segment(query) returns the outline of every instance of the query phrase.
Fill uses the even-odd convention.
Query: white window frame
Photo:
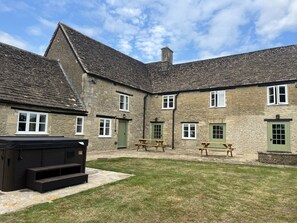
[[[210,94],[210,108],[221,108],[226,107],[226,91],[224,90],[220,90],[222,91],[211,91]],[[221,104],[219,104],[220,100],[221,98],[223,101],[223,103]],[[213,101],[212,99],[214,95],[214,104]]]
[[[23,111],[19,111],[18,114],[17,125],[17,129],[16,134],[48,134],[48,114],[46,113],[35,112]],[[25,131],[19,131],[19,127],[20,121],[19,121],[21,113],[26,114],[26,119],[25,124],[26,122]],[[30,121],[30,115],[36,115],[36,124],[35,131],[29,131]],[[46,119],[45,120],[45,131],[39,131],[40,117],[40,115],[45,115]]]
[[[112,135],[111,136],[112,132],[112,119],[100,118],[99,121],[99,131],[98,136],[103,138],[106,137],[111,137]],[[103,133],[104,134],[100,135],[100,124],[103,119]],[[110,124],[109,125],[109,134],[106,134],[106,128],[107,130],[106,125],[106,124],[108,120]]]
[[[182,126],[182,139],[197,139],[197,126],[196,128],[197,124],[195,123],[183,123]],[[195,130],[194,129],[195,133],[195,137],[191,137],[190,132],[191,125],[192,127],[194,124]],[[185,137],[184,134],[185,129],[186,125],[188,128],[188,136]]]
[[[175,95],[163,95],[162,98],[162,109],[174,109],[175,107]],[[169,105],[169,99],[172,98],[173,100],[173,105],[171,108]],[[167,106],[164,106],[164,101],[167,100]]]
[[[267,87],[267,105],[284,105],[288,104],[288,89],[287,85],[278,85],[274,86],[271,86]],[[279,91],[280,87],[284,87],[285,89],[285,99],[286,101],[284,102],[280,102],[280,95]],[[270,96],[274,96],[274,100],[271,104],[270,101]],[[273,95],[270,95],[270,89],[273,89]]]
[[[79,135],[83,135],[84,133],[84,117],[82,116],[77,116],[76,119],[76,128],[75,132],[77,132],[74,134]],[[78,132],[77,129],[78,126],[81,126],[81,132]],[[81,119],[82,121],[80,125],[78,125],[78,119]]]
[[[128,112],[129,110],[129,95],[123,94],[119,94],[119,110],[122,111]],[[124,99],[123,103],[124,107],[125,108],[121,108],[121,97],[125,98]]]

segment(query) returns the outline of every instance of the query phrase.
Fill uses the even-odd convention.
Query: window
[[[45,113],[29,112],[22,111],[18,113],[17,133],[24,134],[46,134],[47,132],[48,114]]]
[[[277,86],[272,86],[267,88],[267,101],[268,105],[269,105],[288,104],[288,100],[287,85],[281,85]]]
[[[160,123],[152,123],[152,138],[155,139],[162,139],[162,133],[163,125]]]
[[[224,135],[223,126],[219,125],[214,125],[212,131],[212,138],[215,139],[223,139],[224,137]]]
[[[182,124],[182,139],[196,139],[196,124],[194,123],[186,123]]]
[[[175,107],[175,95],[164,95],[162,98],[162,109],[174,109]]]
[[[226,138],[226,124],[210,124],[210,130],[209,128],[210,137],[209,135],[210,141],[217,142],[215,141],[220,142],[225,142]]]
[[[122,111],[129,111],[129,97],[128,95],[120,94],[119,95],[119,110]]]
[[[77,118],[76,116],[76,134],[78,135],[82,135],[83,133],[84,117],[82,117],[78,116]]]
[[[111,119],[100,119],[99,132],[99,137],[111,137]]]
[[[213,91],[211,92],[210,93],[210,106],[211,108],[216,107],[223,107],[227,106],[225,104],[225,91]]]

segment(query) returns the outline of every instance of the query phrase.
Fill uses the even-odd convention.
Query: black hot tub
[[[27,174],[28,170],[40,169],[50,167],[51,169],[55,166],[59,167],[68,165],[68,173],[69,171],[69,165],[72,166],[76,164],[76,171],[82,174],[85,172],[86,152],[88,144],[88,140],[84,139],[76,139],[61,137],[31,137],[25,136],[21,137],[11,136],[2,136],[0,139],[0,190],[5,191],[11,191],[25,188],[28,183],[27,180]],[[77,165],[80,169],[77,170]],[[43,189],[40,189],[41,192]]]

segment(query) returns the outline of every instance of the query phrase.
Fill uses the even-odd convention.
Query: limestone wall
[[[85,123],[85,137],[90,140],[90,149],[97,150],[102,150],[117,149],[118,139],[118,118],[124,118],[129,121],[128,124],[128,148],[133,148],[135,143],[140,138],[142,138],[143,120],[143,105],[145,93],[118,84],[112,83],[90,75],[84,74],[83,77],[83,87],[84,91],[83,96],[85,104],[89,113]],[[112,121],[112,137],[99,137],[99,123],[100,117],[95,117],[98,116],[113,116]],[[119,111],[119,92],[121,92],[129,95],[129,112]]]
[[[47,134],[39,134],[45,136],[61,136],[77,138],[82,138],[82,136],[75,135],[76,121],[76,115],[66,115],[62,114],[48,113],[48,121],[48,125]],[[30,109],[36,110],[36,107],[28,107],[23,109],[19,109],[11,108],[11,105],[7,104],[2,104],[1,102],[0,107],[0,135],[5,136],[17,136],[17,135],[21,136],[25,134],[17,134],[17,127],[18,111],[30,111]],[[43,113],[47,113],[47,112],[42,111]]]
[[[289,105],[277,105],[267,106],[267,89],[265,86],[243,87],[226,90],[226,108],[210,108],[210,92],[194,92],[180,93],[177,97],[177,104],[175,114],[175,148],[180,149],[191,149],[200,147],[201,141],[209,141],[209,123],[226,123],[226,142],[233,142],[236,154],[254,153],[267,150],[267,122],[263,119],[275,119],[277,114],[284,119],[294,119],[290,122],[291,134],[291,151],[297,151],[297,126],[296,122],[297,116],[297,89],[294,84],[288,84],[289,100]],[[167,144],[171,144],[172,121],[173,110],[162,110],[162,95],[154,95],[150,97],[149,114],[149,119],[147,123],[147,129],[151,132],[150,122],[157,118],[161,121],[164,121],[164,138]],[[182,126],[181,122],[199,122],[197,125],[197,140],[182,139]]]

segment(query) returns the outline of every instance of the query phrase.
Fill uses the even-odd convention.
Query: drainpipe
[[[172,118],[172,149],[174,149],[175,145],[174,147],[175,141],[175,113],[177,106],[177,98],[179,94],[178,92],[175,96],[175,108],[173,109]]]
[[[146,104],[148,95],[147,93],[144,97],[143,113],[143,133],[142,138],[145,138],[145,130],[146,116]]]

